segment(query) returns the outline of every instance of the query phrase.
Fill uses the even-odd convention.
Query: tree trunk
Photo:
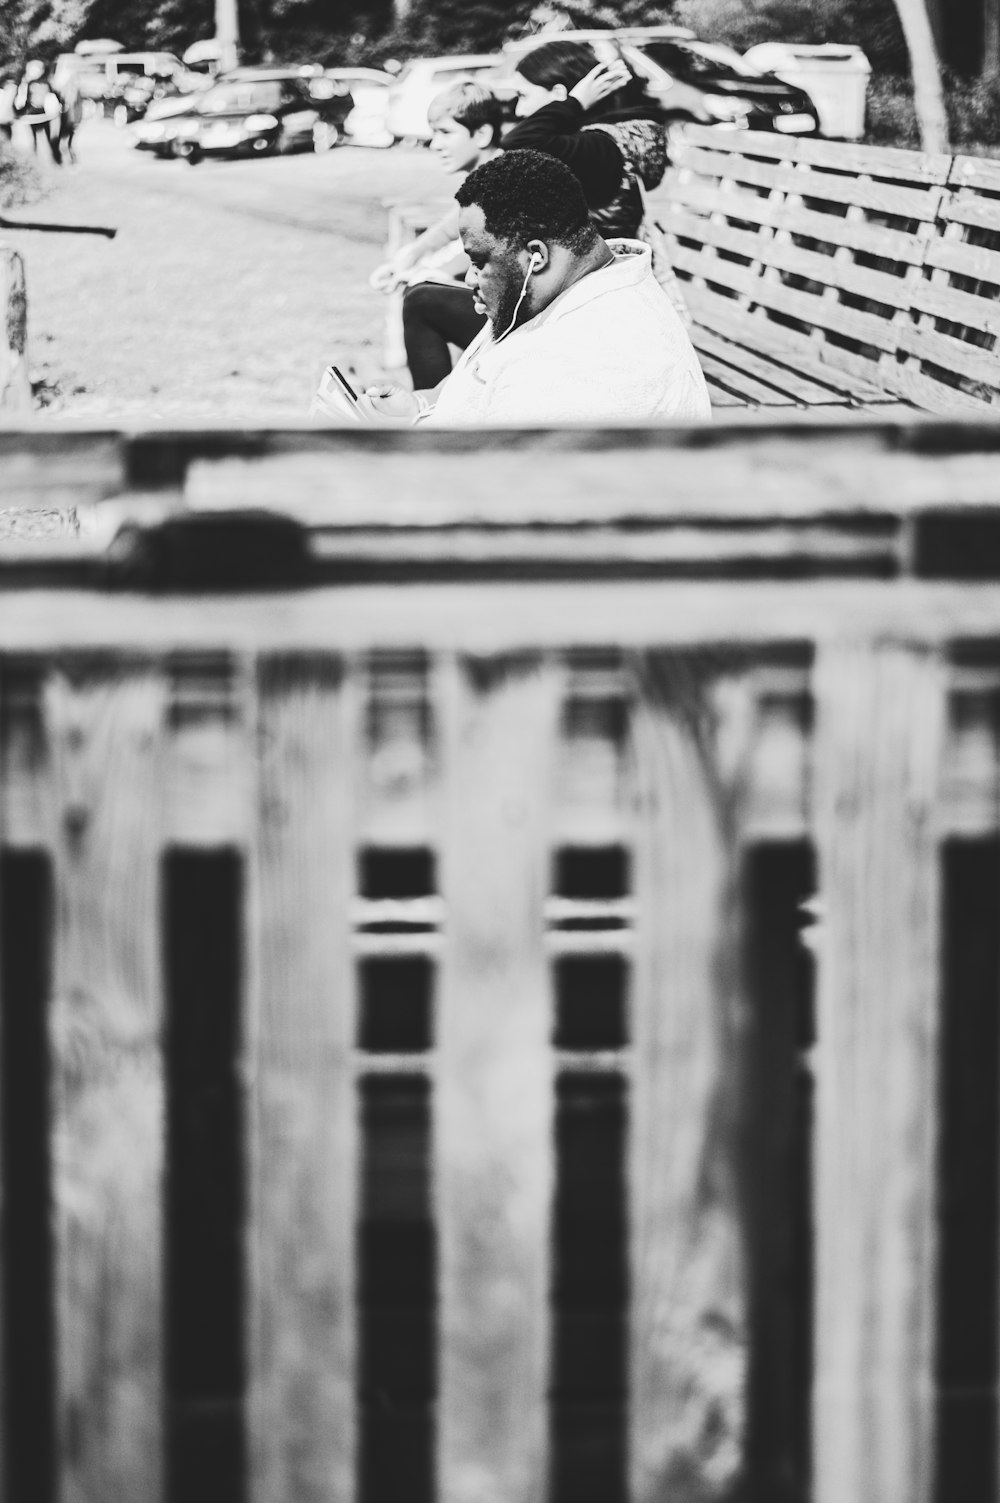
[[[927,0],[895,0],[897,10],[909,52],[914,89],[915,105],[922,148],[926,151],[945,151],[948,147],[948,125],[939,65]]]
[[[1000,0],[984,0],[984,35],[983,56],[981,73],[984,79],[996,78],[1000,73]]]

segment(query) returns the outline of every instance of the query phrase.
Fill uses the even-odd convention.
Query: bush
[[[866,141],[871,144],[915,148],[919,148],[919,134],[914,106],[912,85],[908,79],[899,76],[882,74],[872,76],[869,83],[866,108]]]
[[[973,147],[979,145],[995,145],[1000,142],[1000,79],[973,79],[946,77],[945,84],[951,143],[955,147]]]
[[[949,124],[950,143],[953,148],[967,150],[1000,144],[1000,80],[970,80],[946,75],[944,82]],[[874,75],[870,82],[867,103],[866,140],[872,144],[919,148],[919,135],[913,101],[912,85],[909,79],[891,75]]]
[[[807,43],[851,43],[861,47],[877,71],[908,72],[908,54],[893,0],[755,0],[677,0],[676,20],[692,28],[702,39],[727,43],[742,52],[754,45],[766,42]]]
[[[42,196],[41,178],[34,162],[16,153],[6,141],[0,141],[0,208],[8,208],[36,201]]]

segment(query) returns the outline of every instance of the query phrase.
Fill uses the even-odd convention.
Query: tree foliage
[[[762,42],[811,43],[852,43],[862,48],[876,69],[897,72],[908,70],[908,53],[894,0],[678,0],[676,18],[705,38],[728,43],[741,51]]]

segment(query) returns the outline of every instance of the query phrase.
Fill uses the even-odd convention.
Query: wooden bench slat
[[[948,178],[949,184],[958,187],[967,187],[986,192],[1000,193],[1000,164],[994,159],[964,155],[958,155],[953,158]]]
[[[731,1083],[741,1006],[737,945],[738,833],[743,812],[742,771],[752,724],[743,678],[721,679],[699,655],[656,654],[636,664],[631,722],[636,786],[635,894],[637,911],[631,1013],[633,1033],[630,1178],[631,1320],[629,1451],[632,1503],[684,1496],[719,1503],[733,1494],[744,1432],[747,1314],[736,1177],[737,1117]]]
[[[700,358],[709,355],[728,366],[734,366],[783,391],[794,401],[804,406],[821,405],[847,405],[848,397],[841,391],[812,379],[796,370],[765,358],[757,352],[726,339],[706,327],[695,325],[694,342]]]
[[[974,415],[982,416],[988,408],[988,401],[982,396],[975,396],[921,371],[919,359],[893,367],[890,376],[892,389],[904,400],[925,411],[941,415],[969,416]]]
[[[906,219],[933,221],[945,190],[936,185],[922,191],[877,181],[863,182],[854,177],[804,168],[790,162],[774,165],[744,157],[734,152],[726,155],[694,150],[686,156],[685,167],[716,179],[772,190],[777,189],[806,198],[849,205]]]
[[[915,647],[858,641],[819,647],[814,680],[817,709],[814,815],[821,901],[815,1151],[816,1313],[814,1398],[816,1503],[843,1503],[843,1499],[928,1503],[932,1496],[935,1410],[934,1331],[935,1294],[939,923],[938,833],[935,819],[946,699],[938,656]]]
[[[981,333],[997,336],[1000,332],[1000,300],[995,301],[948,286],[941,282],[921,281],[914,283],[912,291],[912,306],[915,312],[926,314],[964,326]],[[1000,382],[1000,357],[997,361],[997,377]],[[981,350],[987,354],[992,352]]]
[[[802,292],[780,283],[766,280],[748,268],[720,258],[712,258],[679,246],[672,259],[675,269],[723,286],[745,295],[752,303],[800,320],[808,325],[831,331],[888,353],[894,352],[898,343],[898,327],[889,320]]]
[[[972,197],[963,191],[956,196],[944,200],[938,215],[943,221],[961,224],[969,227],[1000,233],[1000,201]]]
[[[927,266],[1000,285],[1000,252],[955,239],[930,240],[927,245],[925,262]]]
[[[745,409],[749,404],[726,389],[709,384],[709,394],[712,407],[720,409],[731,408]]]
[[[992,388],[1000,387],[1000,363],[995,354],[983,350],[960,339],[950,337],[927,328],[910,327],[899,330],[898,350]]]
[[[723,300],[702,289],[692,287],[685,291],[697,323],[734,342],[741,348],[745,346],[788,365],[794,371],[865,406],[886,399],[886,394],[875,385],[869,374],[859,375],[856,371],[833,365],[831,361],[820,357],[820,349],[830,356],[835,352],[828,347],[820,347],[806,335],[777,324],[766,318],[736,309],[730,312]]]
[[[350,914],[354,890],[354,777],[360,751],[355,694],[335,657],[263,658],[259,670],[255,744],[260,753],[248,933],[250,996],[243,1049],[249,1096],[248,1124],[249,1204],[247,1235],[248,1300],[247,1317],[250,1499],[255,1503],[294,1497],[314,1503],[351,1503],[355,1497],[357,1136],[353,1055],[356,1028]]]
[[[741,155],[776,160],[798,159],[817,165],[899,182],[911,181],[936,185],[946,182],[952,159],[949,153],[919,153],[904,149],[828,141],[813,137],[796,138],[756,131],[742,133],[738,140]],[[682,162],[689,145],[725,152],[733,151],[733,137],[729,132],[721,133],[718,127],[692,125],[684,130],[675,160]]]
[[[155,667],[107,667],[73,680],[55,669],[44,685],[43,714],[52,773],[51,842],[55,878],[53,992],[49,1011],[55,1262],[56,1396],[59,1496],[66,1499],[163,1499],[164,1338],[163,1219],[165,1124],[164,1016],[159,943],[159,861],[167,689],[166,676]]]
[[[921,264],[930,240],[912,233],[889,228],[865,219],[848,219],[836,213],[823,213],[783,199],[762,198],[755,195],[734,194],[715,184],[688,178],[671,187],[671,196],[654,199],[654,210],[661,228],[670,234],[674,212],[721,216],[815,239],[820,242],[910,264]]]
[[[773,242],[764,247],[758,236],[723,223],[703,220],[678,211],[670,219],[670,233],[682,239],[697,239],[703,246],[730,251],[758,263],[765,248],[768,268],[798,276],[897,308],[906,308],[909,304],[909,283],[901,276],[864,267],[788,243]]]
[[[543,912],[549,885],[552,807],[563,673],[553,664],[530,660],[484,660],[443,663],[438,681],[446,804],[443,815],[442,888],[448,913],[437,1025],[436,1156],[440,1302],[439,1495],[456,1503],[480,1503],[484,1498],[530,1503],[545,1495],[548,1445],[550,1229],[553,1182],[552,1126],[554,1105],[551,1000]]]
[[[794,406],[794,399],[778,389],[759,380],[747,371],[743,371],[715,357],[713,353],[702,347],[698,352],[703,371],[710,386],[722,386],[740,397],[749,404],[760,406]]]

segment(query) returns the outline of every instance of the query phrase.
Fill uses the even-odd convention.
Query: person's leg
[[[485,317],[474,312],[472,291],[461,284],[449,285],[427,282],[416,284],[405,291],[403,305],[403,331],[408,365],[415,390],[426,390],[435,386],[450,373],[452,366],[449,344],[464,350],[485,324]]]

